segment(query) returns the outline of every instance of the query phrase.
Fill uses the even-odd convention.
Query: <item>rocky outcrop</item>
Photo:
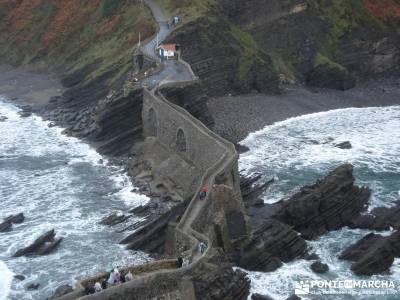
[[[314,271],[316,273],[327,273],[325,272],[329,271],[329,266],[326,264],[321,262],[321,261],[317,261],[313,263],[312,263],[310,267],[311,267],[312,271]]]
[[[59,286],[54,292],[52,296],[47,299],[50,300],[60,298],[60,297],[70,293],[73,292],[73,287],[67,284],[65,285]]]
[[[274,299],[268,296],[264,295],[263,295],[256,293],[251,295],[251,300],[272,300]]]
[[[344,141],[346,142],[340,142],[342,143],[335,144],[335,147],[342,149],[350,149],[352,148],[352,144],[348,141]]]
[[[279,78],[272,69],[271,64],[271,60],[268,55],[257,50],[254,45],[250,45],[247,35],[238,28],[233,28],[222,15],[217,12],[210,12],[210,14],[218,13],[218,16],[204,16],[196,19],[179,27],[167,38],[167,42],[172,42],[181,45],[182,58],[190,64],[194,72],[203,82],[206,87],[209,95],[220,95],[237,92],[241,93],[256,90],[263,92],[280,91],[280,82]]]
[[[358,217],[365,208],[371,193],[370,189],[366,187],[361,187],[354,186],[353,167],[348,163],[337,168],[328,175],[324,180],[320,181],[313,185],[304,187],[287,201],[282,201],[277,205],[283,205],[274,213],[274,217],[283,222],[292,226],[297,231],[301,233],[304,238],[311,239],[318,237],[328,231],[336,230],[344,226],[350,225],[354,219]]]
[[[341,259],[353,261],[351,269],[356,275],[368,275],[379,274],[385,272],[387,272],[393,263],[395,257],[400,257],[400,232],[396,231],[392,235],[384,237],[384,236],[372,233],[367,235],[359,241],[342,252],[339,258]]]
[[[61,243],[62,239],[62,238],[55,239],[55,234],[56,236],[54,229],[45,233],[38,238],[30,245],[24,248],[17,251],[13,256],[13,257],[17,257],[36,254],[37,255],[43,255],[47,254],[51,252]]]
[[[379,230],[389,230],[391,227],[398,230],[400,229],[400,200],[392,207],[378,207],[373,209],[370,213],[361,215],[353,220],[349,225],[349,227],[353,228],[368,229],[381,231]]]
[[[305,253],[306,249],[306,242],[301,238],[297,232],[291,229],[291,227],[276,220],[272,219],[267,219],[262,225],[252,232],[253,239],[245,246],[239,255],[238,265],[250,270],[261,271],[272,271],[278,268],[282,265],[282,262],[288,262]]]
[[[208,108],[207,103],[208,98],[207,98],[203,84],[199,81],[191,81],[191,82],[166,85],[163,85],[159,91],[164,95],[167,100],[186,109],[190,113],[196,118],[203,122],[207,127],[212,128],[214,124],[214,121]]]
[[[16,215],[12,215],[5,218],[4,219],[2,223],[0,223],[0,232],[3,232],[8,230],[12,228],[12,224],[19,224],[23,222],[25,218],[23,213],[20,213]]]
[[[92,116],[95,126],[94,140],[99,144],[98,149],[100,153],[117,156],[126,155],[135,142],[142,139],[142,109],[143,99],[142,101],[143,92],[142,88],[138,87],[131,90],[127,95],[121,94],[117,94],[104,102],[99,104]]]
[[[323,88],[328,88],[342,90],[347,90],[352,88],[355,86],[356,82],[355,78],[343,67],[337,64],[321,64],[312,69],[307,78],[307,83],[309,86]]]

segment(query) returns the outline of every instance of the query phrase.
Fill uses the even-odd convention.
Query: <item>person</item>
[[[206,244],[204,242],[200,242],[198,248],[200,252],[201,253],[203,254],[207,248]]]
[[[184,257],[182,266],[184,267],[189,265],[189,259],[185,258]]]
[[[109,277],[107,281],[108,285],[111,286],[115,284],[115,276],[114,271],[111,271]]]
[[[208,189],[205,185],[200,191],[199,194],[199,199],[201,200],[205,199],[207,195]]]
[[[126,277],[122,272],[120,277],[121,283],[125,283],[126,281]]]
[[[107,280],[105,279],[103,279],[102,283],[101,281],[101,286],[103,290],[107,289]]]
[[[130,270],[125,276],[126,281],[131,281],[133,278],[133,276]]]
[[[97,294],[99,292],[102,291],[102,287],[100,283],[101,282],[96,282],[94,286],[94,289]]]
[[[120,285],[121,283],[121,276],[118,270],[119,269],[115,269],[114,271],[115,279],[115,283],[116,285]]]
[[[95,292],[95,290],[93,286],[89,286],[91,287],[85,287],[85,294],[87,295],[94,294]]]
[[[181,256],[179,256],[177,262],[178,268],[181,268],[183,264],[183,260]]]

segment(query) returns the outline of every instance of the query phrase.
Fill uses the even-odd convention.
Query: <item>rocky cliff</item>
[[[269,0],[231,1],[224,0],[204,1],[186,6],[199,6],[195,13],[185,8],[185,3],[178,5],[178,1],[170,0],[162,0],[173,12],[183,14],[189,21],[178,28],[170,40],[181,44],[184,58],[192,64],[195,71],[211,88],[210,94],[244,93],[253,89],[263,92],[277,91],[281,83],[292,82],[306,83],[311,86],[341,89],[348,89],[354,86],[357,80],[376,74],[399,71],[400,54],[399,45],[400,2],[395,0],[381,1],[362,0],[348,1],[292,0],[276,1]]]

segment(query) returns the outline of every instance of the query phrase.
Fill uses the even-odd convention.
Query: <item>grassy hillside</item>
[[[98,0],[86,0],[82,1],[68,0],[24,0],[20,1],[6,0],[0,0],[0,56],[2,61],[16,65],[37,64],[46,65],[53,69],[62,71],[64,75],[72,74],[80,70],[87,69],[83,81],[89,81],[106,73],[113,73],[107,79],[107,83],[111,86],[127,72],[130,63],[132,47],[138,42],[139,31],[143,39],[154,34],[157,28],[148,9],[144,6],[134,4],[130,1]]]

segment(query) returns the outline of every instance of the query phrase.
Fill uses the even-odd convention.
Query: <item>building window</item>
[[[187,147],[185,135],[182,129],[179,129],[177,133],[177,149],[181,152],[185,152],[187,151]]]

